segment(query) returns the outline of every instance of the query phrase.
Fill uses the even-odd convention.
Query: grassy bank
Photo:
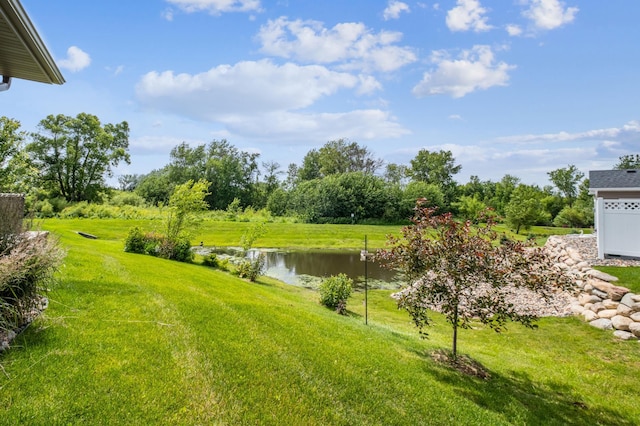
[[[0,355],[0,424],[408,424],[448,425],[539,424],[640,424],[640,408],[637,404],[636,378],[640,373],[638,342],[617,342],[611,333],[599,331],[573,318],[542,320],[538,330],[531,331],[515,325],[502,335],[486,329],[464,330],[459,338],[460,350],[482,363],[492,376],[489,380],[466,377],[436,364],[428,355],[432,350],[450,346],[450,331],[438,316],[429,340],[420,340],[406,313],[397,310],[387,291],[370,293],[369,326],[364,325],[363,295],[357,292],[349,301],[350,316],[344,317],[319,306],[317,293],[265,279],[254,285],[212,269],[123,252],[123,239],[132,222],[112,220],[50,220],[41,225],[60,237],[69,254],[60,274],[61,284],[50,295],[50,307],[16,342],[10,351]],[[396,229],[288,224],[274,228],[257,244],[272,247],[358,247],[365,232],[376,247],[383,244],[385,234]],[[202,226],[197,237],[212,245],[237,245],[243,224],[216,222]],[[82,231],[101,236],[98,240],[84,239],[72,231]]]

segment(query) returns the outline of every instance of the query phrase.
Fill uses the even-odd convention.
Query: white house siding
[[[640,198],[630,199],[606,199],[599,197],[597,200],[596,216],[598,233],[598,256],[602,259],[606,254],[614,255],[640,257]]]

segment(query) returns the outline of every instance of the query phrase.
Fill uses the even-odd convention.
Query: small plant
[[[351,294],[354,281],[342,273],[336,276],[333,276],[325,280],[320,284],[319,289],[321,297],[320,301],[325,306],[335,310],[340,314],[344,315],[346,312],[347,301]]]
[[[208,255],[204,256],[203,261],[204,262],[202,262],[204,266],[213,267],[215,268],[219,266],[219,259],[218,259],[216,254],[214,253],[209,253]]]
[[[237,273],[240,278],[245,278],[252,282],[255,282],[259,276],[263,274],[266,262],[266,257],[264,253],[260,253],[253,259],[246,259],[241,261],[237,268]]]

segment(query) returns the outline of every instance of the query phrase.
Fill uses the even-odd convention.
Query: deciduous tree
[[[565,168],[556,169],[548,173],[550,180],[563,196],[567,204],[571,207],[578,193],[578,185],[584,177],[584,173],[580,172],[574,165],[570,165]]]
[[[640,169],[640,154],[631,154],[625,155],[619,157],[618,163],[613,168],[619,170],[634,169]]]
[[[112,169],[122,161],[130,163],[128,148],[129,127],[126,121],[116,124],[102,124],[96,115],[81,113],[74,117],[63,115],[51,115],[40,121],[37,132],[32,134],[32,141],[27,148],[31,155],[34,163],[40,170],[44,185],[55,195],[60,195],[68,201],[94,201],[100,198],[100,192],[106,188],[105,178],[112,176]]]
[[[417,203],[412,225],[402,229],[402,238],[389,237],[390,248],[378,252],[375,258],[389,268],[398,268],[404,272],[408,285],[396,295],[399,306],[407,310],[423,336],[426,336],[425,327],[431,324],[430,310],[440,311],[452,327],[453,332],[452,349],[454,360],[457,354],[457,333],[459,328],[469,328],[473,321],[478,321],[498,331],[502,330],[509,319],[533,328],[536,312],[516,305],[512,300],[514,289],[523,288],[542,298],[550,298],[558,288],[565,286],[568,282],[560,270],[556,270],[543,248],[534,248],[518,242],[503,244],[495,244],[497,235],[490,220],[486,226],[472,228],[470,221],[460,223],[454,220],[450,214],[435,216],[433,208],[426,208]]]

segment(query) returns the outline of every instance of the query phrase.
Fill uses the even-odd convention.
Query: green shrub
[[[146,203],[144,198],[136,193],[130,192],[123,192],[117,194],[113,196],[109,202],[111,205],[120,207],[127,206],[143,207]]]
[[[142,232],[139,227],[135,227],[130,229],[125,242],[125,246],[124,251],[133,253],[146,254],[146,241],[145,236]]]
[[[321,298],[320,300],[322,304],[332,309],[334,309],[340,314],[345,314],[346,312],[347,301],[351,293],[354,281],[342,273],[336,276],[333,276],[325,280],[320,284],[319,289]]]
[[[53,205],[47,200],[44,200],[39,206],[40,217],[47,218],[53,217],[55,214]]]
[[[266,262],[266,257],[264,253],[260,253],[253,259],[246,259],[240,262],[237,267],[237,273],[240,278],[245,278],[254,283],[260,275],[263,274]]]
[[[188,238],[183,236],[179,236],[174,239],[170,239],[163,235],[155,233],[143,233],[139,228],[135,227],[130,230],[125,242],[125,246],[124,251],[133,253],[146,254],[172,260],[184,262],[193,262],[194,254],[191,249],[191,244]]]
[[[209,253],[208,255],[204,256],[203,261],[203,265],[216,268],[219,264],[219,261],[216,254],[214,253]]]

